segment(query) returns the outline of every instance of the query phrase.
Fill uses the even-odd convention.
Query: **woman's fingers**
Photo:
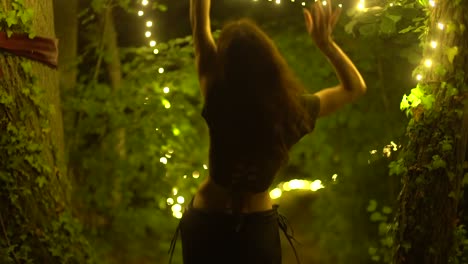
[[[310,11],[306,9],[303,9],[305,21],[307,30],[309,34],[312,33],[313,27],[313,20]]]
[[[322,25],[323,18],[322,11],[320,7],[320,4],[315,3],[312,7],[312,17],[314,21],[314,29],[316,29]]]
[[[334,28],[337,23],[340,16],[342,10],[340,9],[342,8],[339,8],[335,9],[331,18],[331,27]]]
[[[331,0],[326,0],[325,12],[326,16],[326,21],[331,21],[329,20],[332,16],[332,5]]]

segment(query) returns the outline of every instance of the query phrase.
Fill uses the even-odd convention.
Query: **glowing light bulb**
[[[174,203],[174,202],[173,198],[168,198],[167,201],[168,206],[169,205],[173,205]]]
[[[418,81],[422,80],[423,76],[420,74],[419,73],[416,77],[416,78]]]
[[[173,195],[177,195],[178,191],[178,189],[174,187],[172,190],[173,194]]]
[[[430,6],[435,7],[435,0],[429,0],[429,4]]]
[[[291,189],[303,189],[305,185],[305,181],[301,180],[299,180],[293,179],[295,180],[291,180],[289,183]]]
[[[324,188],[324,187],[321,182],[320,180],[316,180],[312,182],[310,186],[311,191],[316,191],[320,189]]]
[[[179,204],[174,204],[171,208],[172,211],[175,212],[180,212],[182,210],[182,206]]]
[[[280,4],[281,2],[281,0],[276,0],[276,2],[275,0],[276,4]]]
[[[179,204],[183,204],[185,201],[184,197],[183,196],[179,196],[178,198],[177,196],[177,201]]]
[[[163,90],[163,92],[167,94],[168,93],[170,92],[170,88],[168,87],[164,87]]]
[[[431,59],[426,59],[424,63],[425,66],[429,68],[430,67],[431,67],[433,63]]]
[[[394,3],[391,3],[389,4],[391,8],[392,7],[394,6]]]
[[[147,27],[152,27],[153,26],[153,22],[151,21],[147,21],[146,24]]]
[[[200,174],[198,171],[194,171],[192,174],[192,177],[196,179],[199,178]]]
[[[205,170],[209,168],[208,167],[206,164],[203,164],[203,167]]]
[[[272,190],[271,190],[269,194],[271,199],[277,199],[281,197],[282,196],[282,192],[281,189],[277,188],[276,188]]]
[[[440,30],[443,30],[445,27],[446,26],[442,23],[440,21],[437,25]]]
[[[167,160],[168,161],[166,157],[161,157],[160,160],[161,163],[166,164],[167,164]]]
[[[154,49],[153,52],[155,54],[159,54],[159,49]]]
[[[173,216],[178,219],[181,219],[183,215],[182,212],[178,211],[174,211],[176,212],[173,212]]]
[[[332,175],[332,180],[335,181],[336,181],[336,180],[338,176],[339,175],[336,174]]]
[[[306,6],[306,3],[304,2],[302,2],[302,6]]]
[[[162,67],[158,69],[158,71],[160,74],[164,73],[164,67],[163,69]]]
[[[143,16],[144,14],[145,13],[141,10],[140,11],[139,10],[137,14],[139,15],[137,16]]]
[[[436,41],[431,41],[430,45],[433,49],[437,48],[438,44]]]
[[[146,31],[145,34],[145,35],[147,38],[151,37],[152,33],[150,31]]]
[[[339,8],[342,8],[342,4],[338,4]]]
[[[325,6],[327,5],[327,1],[325,0],[323,2],[322,0],[322,5]]]
[[[148,3],[148,0],[142,0],[142,5],[144,6],[148,5],[149,1]]]
[[[150,46],[152,47],[156,46],[156,41],[152,40],[150,42]]]
[[[359,11],[360,10],[364,10],[365,8],[365,7],[364,3],[360,2],[357,7]]]
[[[169,109],[171,106],[170,102],[168,100],[164,99],[163,100],[163,104],[166,109]]]

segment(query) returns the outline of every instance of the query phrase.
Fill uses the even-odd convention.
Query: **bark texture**
[[[58,258],[52,251],[57,246],[52,235],[54,228],[52,224],[58,222],[69,201],[69,182],[66,176],[66,168],[64,160],[64,144],[60,97],[57,72],[46,65],[0,51],[0,194],[0,263],[58,263]],[[33,29],[38,36],[54,38],[53,11],[53,0],[25,0],[25,7],[34,9]],[[11,9],[12,0],[4,0],[0,8],[6,11]],[[31,66],[29,70],[23,66],[29,63]]]
[[[403,156],[406,171],[403,175],[396,226],[394,263],[403,264],[448,264],[455,258],[456,242],[455,236],[459,215],[458,210],[463,177],[463,163],[465,159],[468,122],[468,114],[464,107],[467,91],[468,55],[465,50],[468,46],[466,26],[468,25],[468,2],[464,1],[438,0],[430,14],[429,23],[428,44],[424,52],[425,58],[432,58],[433,65],[424,73],[421,84],[428,93],[423,97],[435,99],[432,107],[422,104],[412,109],[413,116],[409,123],[407,131],[409,142],[404,151]],[[438,43],[436,50],[428,46],[431,40]],[[443,31],[439,23],[444,23]]]

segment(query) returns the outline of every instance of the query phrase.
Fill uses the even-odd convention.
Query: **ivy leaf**
[[[380,25],[380,31],[385,34],[391,34],[395,32],[396,30],[396,25],[395,21],[391,19],[386,16],[382,18],[382,21]]]
[[[465,173],[463,179],[462,184],[464,185],[468,185],[468,173]]]
[[[12,11],[9,11],[7,16],[6,19],[6,20],[8,27],[12,27],[10,26],[15,25],[18,23],[18,18],[17,14],[15,10],[10,10]]]
[[[446,166],[446,162],[444,160],[443,161],[439,155],[434,155],[432,158],[433,160],[431,164],[431,169],[433,170],[441,168],[445,168]]]
[[[368,25],[364,25],[361,27],[359,29],[360,34],[364,35],[365,36],[369,36],[374,35],[377,31],[377,25],[375,24],[366,24]]]
[[[407,97],[408,96],[404,95],[400,104],[400,110],[402,110],[402,111],[408,108],[410,107],[408,106],[410,106],[408,102]]]
[[[457,46],[453,46],[455,47],[448,47],[445,49],[445,53],[447,56],[447,58],[452,65],[454,59],[457,54],[458,56],[458,53],[459,51]]]
[[[382,210],[383,213],[386,214],[390,214],[392,211],[393,210],[389,207],[388,206],[384,206]]]
[[[41,189],[47,182],[47,179],[43,176],[39,176],[41,177],[36,178],[36,182]]]
[[[435,98],[432,94],[430,95],[424,96],[421,98],[421,102],[425,109],[429,110],[432,109],[433,105],[434,101],[435,103]]]
[[[374,212],[376,210],[377,206],[377,201],[372,199],[372,200],[369,201],[369,206],[368,204],[367,211],[370,212]]]

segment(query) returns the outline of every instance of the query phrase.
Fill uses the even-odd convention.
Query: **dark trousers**
[[[231,264],[281,264],[281,248],[279,232],[279,217],[276,208],[268,211],[245,214],[235,214],[219,212],[209,212],[198,209],[190,208],[184,214],[180,223],[180,229],[182,240],[182,247],[184,264],[216,263]]]

